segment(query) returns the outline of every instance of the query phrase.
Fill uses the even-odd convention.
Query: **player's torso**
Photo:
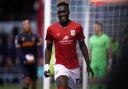
[[[106,40],[104,38],[106,37],[104,35],[98,36],[94,35],[91,40],[91,45],[92,43],[93,48],[100,48],[98,49],[103,48],[104,48],[106,44]]]
[[[99,62],[100,60],[101,63],[102,60],[106,60],[107,56],[106,58],[107,54],[107,46],[106,48],[107,43],[106,36],[103,34],[100,36],[99,37],[94,35],[91,39],[92,51],[92,60],[96,61]],[[98,60],[99,60],[99,61],[98,61]]]
[[[68,26],[64,27],[63,27],[59,24],[57,22],[56,26],[55,24],[52,30],[52,34],[55,46],[55,53],[56,59],[56,63],[63,64],[70,68],[72,67],[76,67],[77,66],[78,68],[78,60],[76,50],[76,44],[77,38],[76,40],[77,32],[77,26],[75,26],[75,24],[71,22],[70,22]],[[70,65],[72,66],[69,66]]]
[[[71,45],[76,43],[76,36],[77,28],[73,27],[71,24],[66,27],[63,27],[58,24],[57,24],[53,30],[52,28],[52,33],[55,44],[62,45]]]
[[[33,34],[28,34],[30,35],[26,34],[22,34],[21,37],[21,41],[22,49],[24,53],[36,53],[33,51],[36,51],[36,36]]]

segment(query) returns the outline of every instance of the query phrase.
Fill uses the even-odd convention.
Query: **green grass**
[[[22,88],[21,84],[7,84],[3,85],[0,85],[0,89],[22,89]],[[39,80],[37,84],[37,89],[43,89],[43,81],[41,80]],[[49,89],[57,89],[56,86],[57,85],[53,82],[52,84],[51,82],[51,88]],[[30,87],[29,89],[31,89]]]
[[[22,89],[21,85],[17,84],[12,84],[14,85],[7,85],[1,86],[0,84],[0,89]],[[57,84],[53,83],[52,82],[51,87],[50,89],[57,89],[56,85]],[[43,89],[43,85],[42,84],[38,84],[38,85],[37,89]],[[81,89],[81,88],[80,87],[80,89]]]
[[[21,89],[19,85],[2,85],[1,87],[0,85],[0,89]]]
[[[0,85],[0,89],[22,89],[21,84],[7,84],[5,85]],[[37,89],[43,89],[43,82],[42,81],[38,81]],[[51,88],[49,89],[57,89],[56,85],[53,81],[51,84]],[[83,89],[81,87],[83,86],[80,86],[80,89]],[[31,89],[30,87],[29,89]]]
[[[22,85],[16,84],[12,85],[0,85],[0,89],[22,89],[21,86]],[[55,84],[51,84],[51,88],[49,89],[57,89]],[[43,89],[43,87],[40,83],[40,86],[39,84],[37,89]]]

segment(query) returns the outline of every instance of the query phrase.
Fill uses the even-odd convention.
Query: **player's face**
[[[97,34],[98,35],[101,31],[102,30],[101,25],[97,24],[94,24],[94,30],[95,34]]]
[[[57,11],[58,17],[61,22],[65,22],[69,20],[69,8],[66,6],[64,5],[62,5],[57,8],[58,10]]]
[[[27,32],[29,32],[31,29],[30,21],[28,20],[26,20],[22,22],[22,26],[24,31]]]

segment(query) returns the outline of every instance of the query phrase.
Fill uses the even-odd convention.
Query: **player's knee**
[[[27,77],[23,79],[24,86],[28,87],[30,83],[30,78]]]
[[[58,87],[58,89],[67,89],[67,87],[63,87],[62,86]]]
[[[58,89],[61,89],[62,88],[63,89],[63,88],[66,89],[68,88],[68,84],[64,83],[57,83],[57,85]],[[61,88],[60,88],[60,87],[61,87]]]
[[[61,76],[56,79],[56,83],[57,83],[58,89],[59,87],[62,87],[62,89],[64,88],[64,89],[67,89],[68,88],[68,77],[67,76]],[[61,88],[60,89],[61,89]]]

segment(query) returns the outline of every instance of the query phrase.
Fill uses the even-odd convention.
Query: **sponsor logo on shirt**
[[[22,37],[21,40],[24,41],[25,41],[25,37]]]
[[[65,37],[60,41],[59,42],[59,43],[65,45],[70,44],[74,41],[73,40],[69,40],[69,36],[65,35],[67,36],[63,36]]]

